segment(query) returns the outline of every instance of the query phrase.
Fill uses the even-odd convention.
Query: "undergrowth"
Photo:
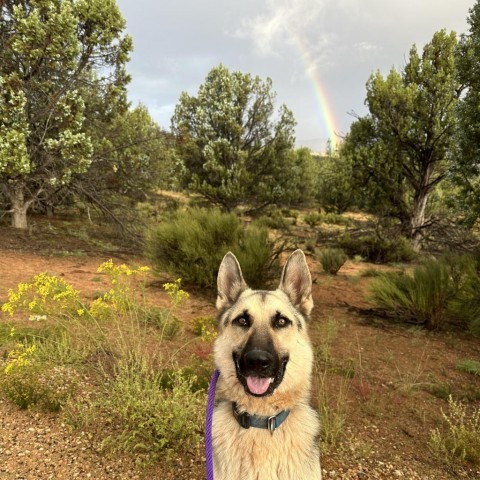
[[[400,272],[383,274],[373,280],[371,285],[372,299],[380,307],[405,320],[424,326],[429,329],[441,329],[450,325],[454,325],[469,329],[473,332],[480,332],[480,319],[479,315],[480,297],[479,290],[480,280],[475,268],[475,263],[469,255],[450,255],[437,259],[428,260],[414,268],[412,274]]]
[[[106,276],[110,282],[108,290],[90,302],[85,302],[82,295],[62,279],[43,273],[9,291],[8,301],[1,308],[11,319],[11,329],[2,328],[1,340],[6,353],[0,372],[0,393],[19,407],[44,411],[60,411],[65,421],[73,427],[93,431],[101,441],[103,448],[113,452],[122,451],[132,455],[142,464],[149,464],[161,455],[169,457],[172,452],[199,446],[205,400],[205,382],[197,378],[192,371],[181,369],[167,351],[165,342],[183,335],[183,325],[177,317],[178,310],[189,296],[181,287],[180,279],[163,285],[170,303],[166,308],[152,307],[145,298],[147,267],[133,268],[108,261],[98,267],[98,274]],[[34,318],[27,329],[20,318]],[[207,337],[210,330],[202,333]]]
[[[253,287],[257,287],[266,282],[277,263],[278,251],[269,236],[267,228],[253,223],[246,228],[234,213],[224,213],[216,209],[207,210],[195,208],[187,211],[178,211],[174,215],[150,231],[147,241],[146,253],[156,269],[163,271],[168,271],[181,276],[183,280],[205,287],[214,287],[217,271],[223,257],[228,251],[233,251],[242,266],[242,271],[247,282]]]
[[[442,427],[432,430],[430,439],[429,446],[434,456],[448,464],[466,461],[476,464],[480,464],[480,408],[476,408],[473,412],[469,413],[463,404],[454,400],[450,396],[448,400],[448,408],[447,412],[442,411]]]
[[[348,259],[348,257],[343,250],[339,249],[331,249],[325,249],[320,252],[319,257],[320,262],[325,273],[333,275],[336,275],[340,269],[346,262]]]

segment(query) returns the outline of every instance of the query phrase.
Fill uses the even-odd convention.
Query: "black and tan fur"
[[[219,312],[219,334],[214,347],[215,362],[220,374],[217,390],[217,402],[213,416],[213,444],[215,480],[321,480],[318,443],[319,421],[317,413],[310,407],[310,395],[313,354],[308,332],[307,320],[313,307],[311,292],[311,277],[303,252],[297,249],[285,263],[278,289],[273,291],[252,290],[245,283],[237,260],[232,253],[226,254],[220,266],[217,282],[218,286],[217,308]],[[235,401],[238,411],[260,416],[270,417],[284,410],[290,410],[288,417],[274,432],[259,428],[243,428],[233,416],[232,407]]]

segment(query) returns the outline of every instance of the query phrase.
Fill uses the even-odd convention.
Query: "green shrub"
[[[304,220],[306,224],[313,228],[317,226],[317,225],[321,223],[323,217],[321,213],[315,212],[310,212],[304,216]]]
[[[319,259],[321,264],[324,271],[329,274],[336,275],[340,269],[345,263],[348,259],[348,257],[343,250],[339,249],[324,249],[319,255]]]
[[[161,338],[169,340],[175,338],[182,331],[182,323],[176,316],[171,313],[171,309],[167,308],[162,308],[154,306],[149,306],[144,309],[143,313],[147,324],[154,325],[161,333]]]
[[[392,240],[386,239],[382,239],[375,235],[371,235],[361,236],[357,238],[353,238],[348,232],[339,238],[338,243],[341,248],[350,256],[360,255],[366,260],[375,263],[410,262],[415,258],[415,253],[408,239],[401,237]]]
[[[10,401],[23,409],[34,407],[44,411],[57,411],[61,409],[75,392],[79,381],[79,376],[75,370],[69,367],[61,366],[40,362],[37,356],[38,349],[35,344],[29,346],[18,342],[16,347],[9,353],[6,366],[0,374],[0,389]]]
[[[447,267],[438,261],[432,260],[415,268],[412,276],[401,273],[390,273],[382,275],[372,281],[371,288],[374,301],[382,308],[389,310],[406,319],[425,326],[431,330],[445,326],[447,319],[447,311],[448,303],[454,292],[454,287]]]
[[[322,216],[321,221],[327,224],[342,225],[350,225],[352,222],[352,220],[340,214],[329,212],[331,213],[326,213]]]
[[[444,425],[442,429],[437,428],[432,431],[429,446],[433,454],[441,460],[449,464],[459,461],[467,461],[476,464],[480,464],[480,408],[474,409],[470,415],[465,406],[459,402],[454,401],[450,395],[448,402],[449,411],[446,413],[442,411],[443,421]]]
[[[448,309],[450,315],[455,322],[467,327],[473,334],[480,334],[480,278],[478,274],[478,265],[476,260],[472,255],[464,253],[449,253],[443,255],[439,260],[448,266],[453,283],[455,286],[455,295],[449,303]]]
[[[280,210],[275,209],[261,216],[255,220],[255,223],[260,226],[266,227],[272,229],[280,230],[284,230],[288,231],[290,228],[290,224],[282,214]]]
[[[253,224],[245,228],[239,218],[230,213],[223,213],[216,209],[210,210],[193,209],[177,212],[170,221],[166,221],[151,231],[148,237],[146,252],[156,270],[172,272],[181,276],[184,281],[191,282],[204,287],[214,287],[218,268],[223,257],[229,250],[235,253],[241,264],[245,278],[253,288],[264,282],[268,276],[273,263],[273,243],[269,238],[267,229]]]
[[[123,365],[118,369],[116,377],[108,384],[105,393],[92,407],[102,415],[103,420],[107,420],[117,427],[115,431],[103,440],[103,447],[113,452],[121,451],[136,455],[138,461],[142,463],[150,463],[160,457],[168,456],[176,452],[196,448],[202,440],[203,422],[206,398],[204,392],[200,390],[192,394],[194,378],[187,378],[180,373],[171,372],[169,387],[161,389],[162,379],[162,372],[151,371],[138,365]]]
[[[296,221],[298,217],[299,213],[297,210],[294,210],[286,208],[282,208],[281,211],[282,215],[285,217],[294,219]]]
[[[459,361],[456,365],[458,369],[468,373],[476,376],[480,376],[480,362],[472,360],[467,359]]]
[[[425,326],[430,329],[444,328],[447,323],[457,323],[472,330],[476,328],[479,294],[477,288],[479,280],[469,256],[458,255],[454,256],[442,257],[438,260],[429,260],[416,267],[411,275],[400,273],[394,273],[384,274],[372,281],[371,288],[374,301],[381,307],[393,312],[397,315]]]

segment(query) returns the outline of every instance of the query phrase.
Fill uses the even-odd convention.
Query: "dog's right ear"
[[[303,250],[298,249],[290,255],[283,269],[280,282],[279,289],[283,291],[289,298],[293,305],[301,311],[304,315],[309,316],[313,307],[312,290],[312,282],[310,273]]]
[[[217,278],[217,295],[216,306],[218,310],[221,310],[230,307],[238,298],[242,292],[248,288],[248,287],[243,277],[239,263],[234,254],[229,251],[224,257],[220,265]]]

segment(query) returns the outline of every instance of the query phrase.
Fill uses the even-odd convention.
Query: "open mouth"
[[[257,397],[270,396],[281,383],[283,379],[287,363],[288,363],[288,357],[281,360],[278,370],[272,375],[273,372],[266,372],[260,375],[256,372],[249,371],[243,372],[240,366],[240,362],[238,356],[233,352],[233,357],[236,369],[237,378],[244,387],[246,393]]]

